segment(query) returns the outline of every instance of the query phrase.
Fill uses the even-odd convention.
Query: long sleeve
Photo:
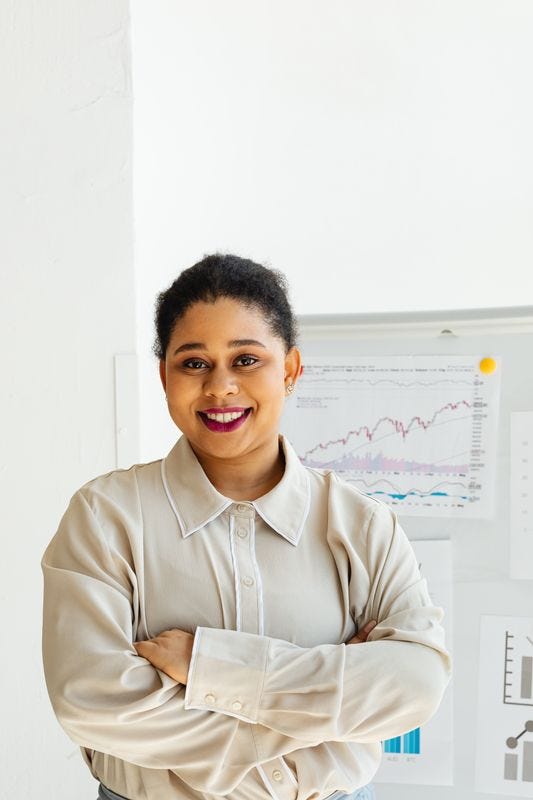
[[[432,605],[425,580],[421,578],[414,552],[393,511],[380,502],[372,515],[367,530],[366,549],[371,588],[363,619],[379,621],[364,644],[325,644],[306,649],[280,639],[245,632],[198,627],[196,634],[186,693],[186,708],[209,708],[223,715],[234,716],[308,742],[331,741],[378,742],[422,725],[436,712],[451,676],[451,659],[444,642],[443,609]]]
[[[186,710],[184,706],[184,687],[138,655],[133,647],[134,610],[138,590],[136,576],[115,526],[102,529],[86,497],[81,490],[74,495],[55,535],[46,549],[41,562],[44,579],[44,598],[42,639],[44,672],[51,704],[62,728],[75,743],[145,767],[172,770],[190,785],[200,791],[225,794],[233,790],[256,763],[308,746],[308,738],[301,741],[232,717],[201,710]]]

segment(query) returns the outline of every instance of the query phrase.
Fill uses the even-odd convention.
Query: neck
[[[191,447],[210,482],[220,493],[235,501],[246,500],[250,501],[261,497],[277,485],[283,476],[285,468],[285,459],[281,442],[277,436],[271,443],[259,447],[252,451],[232,459],[217,458],[197,451],[191,443]]]

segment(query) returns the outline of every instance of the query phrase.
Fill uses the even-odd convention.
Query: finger
[[[158,646],[154,642],[148,641],[138,642],[132,644],[138,652],[150,652],[153,648]]]
[[[349,643],[363,643],[366,641],[366,637],[377,624],[377,623],[374,619],[363,626],[363,628],[351,639]]]

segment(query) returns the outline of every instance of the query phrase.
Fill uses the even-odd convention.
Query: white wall
[[[0,8],[1,179],[0,183],[1,241],[0,341],[4,390],[0,396],[2,427],[0,458],[2,556],[1,560],[2,654],[1,797],[22,800],[41,798],[94,800],[98,789],[76,746],[59,727],[51,708],[42,676],[41,643],[42,576],[39,561],[73,492],[88,479],[115,467],[113,355],[135,349],[135,299],[132,255],[131,164],[131,62],[127,0],[98,0],[74,4],[65,0],[1,2]]]
[[[135,171],[134,192],[139,315],[138,344],[141,361],[142,460],[162,456],[175,436],[175,427],[167,421],[155,362],[150,357],[153,299],[183,269],[214,249],[233,251],[280,268],[288,274],[297,313],[352,312],[523,305],[533,298],[533,190],[533,106],[529,103],[533,70],[533,4],[528,0],[383,0],[377,4],[358,0],[195,0],[133,0]]]
[[[298,313],[508,305],[531,302],[532,211],[531,104],[533,5],[527,0],[478,0],[362,3],[357,0],[256,0],[134,1],[135,89],[135,191],[139,312],[136,338],[131,209],[131,104],[128,0],[94,0],[88,3],[13,1],[0,4],[0,86],[2,98],[0,209],[2,215],[0,316],[4,390],[0,397],[3,424],[0,455],[3,626],[2,631],[2,792],[7,797],[94,800],[95,785],[75,746],[58,727],[46,694],[40,658],[42,580],[39,561],[72,492],[84,481],[115,466],[113,355],[140,347],[144,459],[161,456],[176,435],[162,403],[155,362],[150,358],[153,297],[182,269],[213,249],[232,250],[284,269],[290,280]]]

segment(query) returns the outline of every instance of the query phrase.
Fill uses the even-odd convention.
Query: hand
[[[371,631],[377,624],[376,620],[372,620],[364,626],[358,634],[351,639],[346,643],[348,644],[365,643],[368,635]]]
[[[138,654],[148,660],[152,665],[161,670],[178,682],[186,686],[188,673],[192,652],[194,635],[178,629],[172,629],[163,632],[151,639],[133,643]]]

